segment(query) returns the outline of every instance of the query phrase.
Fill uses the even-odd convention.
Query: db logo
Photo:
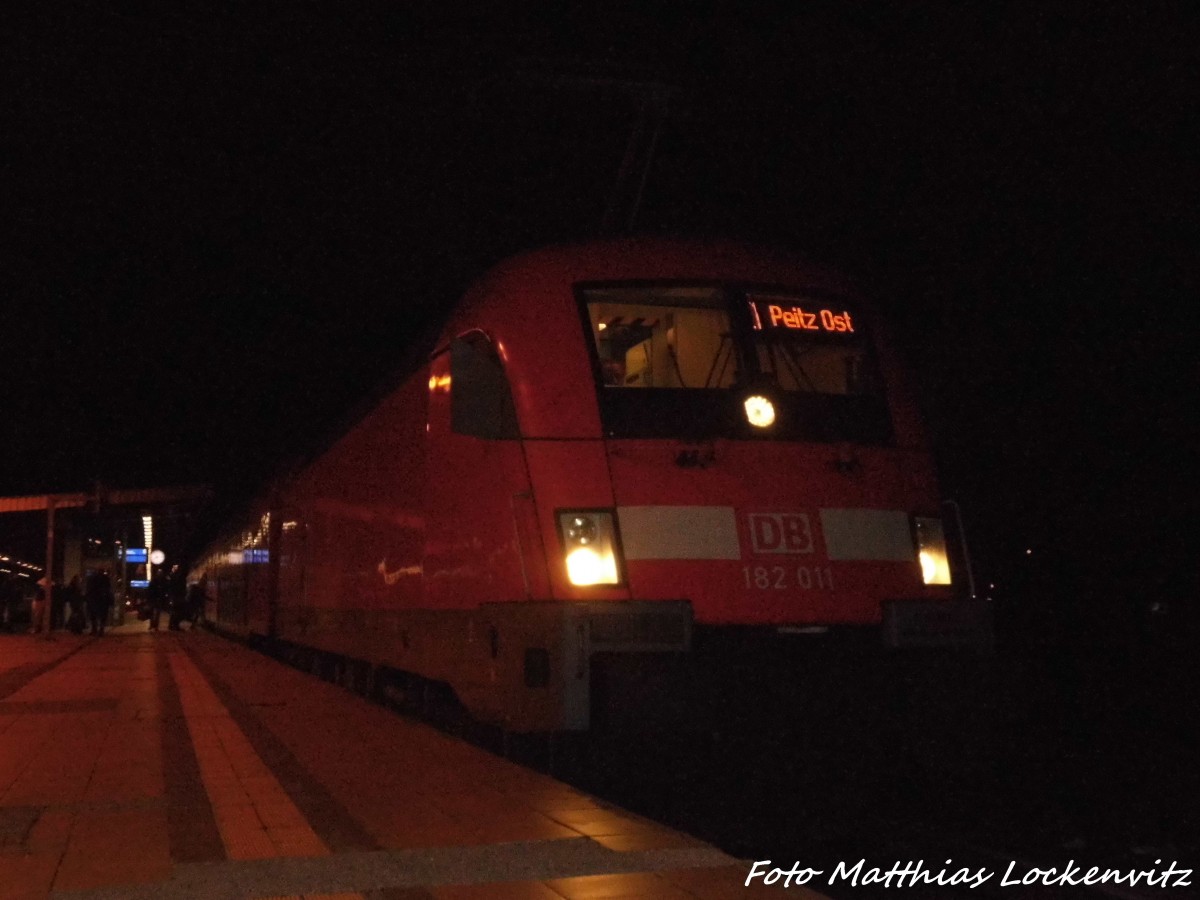
[[[808,515],[801,513],[761,513],[748,515],[753,552],[760,554],[808,554],[814,551],[812,534]]]

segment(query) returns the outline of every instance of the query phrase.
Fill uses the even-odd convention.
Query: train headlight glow
[[[620,577],[614,516],[611,511],[590,511],[559,512],[557,517],[567,575],[571,584],[578,586],[607,585],[620,583]]]
[[[776,420],[775,406],[768,397],[758,394],[747,396],[743,403],[748,422],[755,427],[762,428],[770,427]]]
[[[617,583],[615,559],[611,553],[602,555],[589,548],[581,547],[568,552],[566,559],[568,577],[572,584],[580,586]]]
[[[952,584],[943,526],[941,519],[924,517],[914,517],[914,526],[917,548],[917,557],[921,567],[923,582],[928,585],[947,585]]]

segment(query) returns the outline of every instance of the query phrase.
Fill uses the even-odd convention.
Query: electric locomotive
[[[933,462],[909,384],[875,309],[841,277],[783,254],[733,243],[627,238],[540,250],[500,264],[474,285],[450,315],[440,338],[386,397],[324,451],[264,491],[248,517],[209,550],[192,575],[207,578],[211,617],[221,628],[335,655],[366,672],[398,672],[449,685],[473,715],[514,731],[585,730],[593,720],[593,668],[600,659],[632,664],[686,660],[698,644],[729,634],[774,636],[850,628],[889,643],[940,643],[976,631],[971,605],[957,598]]]

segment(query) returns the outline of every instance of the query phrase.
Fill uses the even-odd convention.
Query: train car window
[[[587,310],[605,388],[623,389],[725,389],[735,384],[737,368],[726,302],[720,290],[709,287],[656,287],[602,288],[586,291]]]
[[[520,436],[510,387],[502,364],[490,340],[480,332],[455,339],[451,345],[451,427],[454,433],[488,439],[514,439]]]

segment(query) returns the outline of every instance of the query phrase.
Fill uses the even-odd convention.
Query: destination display
[[[817,333],[849,336],[855,333],[856,324],[850,312],[842,308],[797,297],[767,297],[751,295],[747,298],[755,330],[769,332]]]

